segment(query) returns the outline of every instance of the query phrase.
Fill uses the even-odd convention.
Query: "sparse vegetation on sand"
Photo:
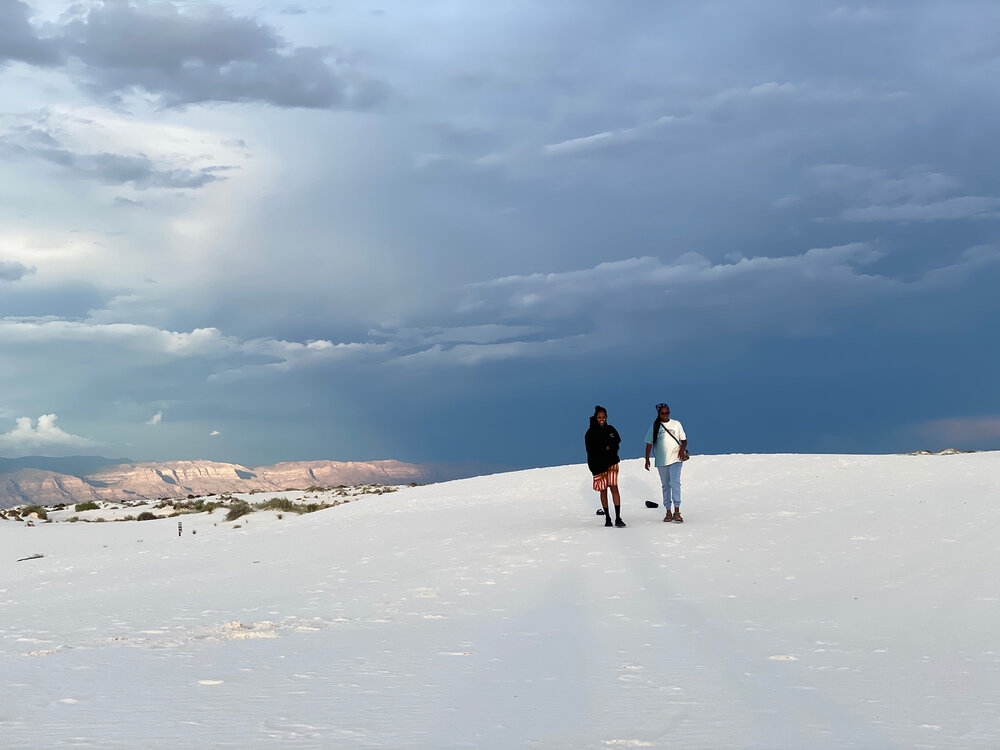
[[[235,500],[230,506],[227,514],[225,518],[226,521],[233,521],[253,512],[253,507],[246,502],[241,500]]]
[[[220,507],[226,510],[225,521],[231,522],[258,511],[277,511],[279,519],[288,514],[301,515],[327,509],[353,501],[364,495],[381,495],[398,491],[401,486],[370,483],[351,486],[324,487],[314,486],[304,490],[286,490],[297,494],[294,498],[278,494],[255,503],[229,493],[181,498],[138,499],[119,501],[88,501],[71,506],[64,504],[47,507],[36,505],[17,506],[0,510],[0,519],[12,519],[32,523],[35,519],[45,522],[91,523],[156,520],[200,513],[211,513]],[[101,509],[112,511],[128,509],[135,512],[115,517],[87,517],[78,514]],[[54,517],[49,514],[64,510],[68,512]],[[256,490],[245,495],[260,494]]]

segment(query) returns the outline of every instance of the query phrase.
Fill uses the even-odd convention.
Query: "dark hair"
[[[600,405],[596,405],[594,411],[594,416],[596,417],[598,413],[602,412],[606,414],[607,416],[607,411],[604,407]]]

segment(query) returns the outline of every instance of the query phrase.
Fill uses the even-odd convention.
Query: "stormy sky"
[[[289,459],[479,461],[515,467],[583,462],[583,432],[597,402],[624,436],[623,456],[639,455],[655,402],[667,401],[688,432],[693,452],[878,452],[945,448],[1000,448],[1000,157],[994,143],[1000,112],[1000,4],[985,0],[880,2],[559,0],[232,3],[0,1],[0,456],[98,454],[144,460],[203,458],[257,465]]]

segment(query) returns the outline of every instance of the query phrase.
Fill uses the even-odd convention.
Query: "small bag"
[[[668,434],[677,442],[680,447],[679,454],[679,458],[681,462],[687,461],[690,457],[689,451],[676,437],[669,429],[666,429],[667,434]]]

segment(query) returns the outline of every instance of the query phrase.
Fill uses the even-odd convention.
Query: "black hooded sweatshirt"
[[[586,431],[585,439],[588,466],[594,476],[604,473],[611,467],[619,463],[618,449],[621,439],[616,429],[607,423],[602,427],[597,421],[597,417],[593,416],[590,419],[590,428]]]

